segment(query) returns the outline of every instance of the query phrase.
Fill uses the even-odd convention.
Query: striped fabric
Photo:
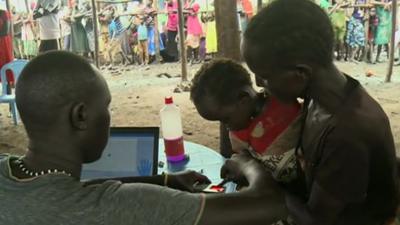
[[[125,29],[119,19],[120,18],[116,18],[110,23],[109,28],[109,33],[111,38],[115,38],[120,36],[125,30]]]

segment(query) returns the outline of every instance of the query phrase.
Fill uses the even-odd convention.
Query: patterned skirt
[[[364,26],[361,21],[353,17],[352,17],[349,22],[347,29],[346,42],[349,46],[353,48],[356,47],[364,47],[365,45],[365,30]]]

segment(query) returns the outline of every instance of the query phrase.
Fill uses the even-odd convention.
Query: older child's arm
[[[249,184],[248,188],[236,193],[220,195],[207,195],[204,212],[200,221],[199,225],[219,225],[223,224],[236,225],[250,224],[254,225],[263,224],[272,224],[276,222],[287,218],[287,212],[284,200],[284,196],[279,185],[276,183],[272,177],[257,160],[243,154],[239,155],[233,155],[232,160],[228,160],[222,170],[222,176],[226,178],[230,177],[234,180],[240,180],[244,177]]]

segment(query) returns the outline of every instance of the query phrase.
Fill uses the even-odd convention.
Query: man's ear
[[[80,130],[86,130],[88,127],[88,115],[87,106],[83,103],[76,103],[72,108],[70,117],[71,119],[71,123],[74,128]]]

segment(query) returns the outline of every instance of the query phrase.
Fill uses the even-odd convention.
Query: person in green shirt
[[[343,57],[345,51],[344,46],[344,40],[346,33],[346,14],[343,8],[341,8],[348,4],[346,0],[337,0],[334,5],[329,11],[329,13],[334,31],[335,37],[336,48],[335,48],[337,53],[336,58],[337,60],[341,60]]]

